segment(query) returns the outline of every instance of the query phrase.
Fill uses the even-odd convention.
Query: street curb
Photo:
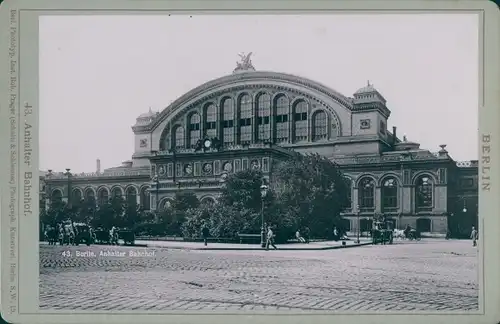
[[[231,248],[226,248],[222,247],[218,248],[208,247],[193,247],[171,246],[147,245],[147,247],[152,248],[164,248],[168,249],[189,250],[197,250],[220,251],[261,251],[266,250],[261,247],[253,247]],[[374,244],[371,241],[366,243],[355,244],[343,246],[342,245],[338,246],[334,246],[311,248],[291,248],[293,247],[278,248],[278,250],[285,251],[314,251],[323,250],[344,249],[370,245]]]

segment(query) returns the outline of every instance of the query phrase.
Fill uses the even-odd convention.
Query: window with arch
[[[281,143],[288,142],[289,138],[289,105],[290,107],[289,99],[284,95],[280,95],[275,101],[275,108],[276,114],[275,118],[276,130],[276,142]]]
[[[360,181],[358,185],[359,205],[361,211],[373,211],[375,206],[375,181],[371,178],[365,177]]]
[[[185,140],[184,127],[183,127],[179,125],[175,128],[174,133],[174,140],[175,148],[178,149],[185,148]]]
[[[80,204],[83,197],[82,198],[82,193],[80,189],[75,189],[72,191],[72,195],[71,200],[73,205],[78,205]]]
[[[222,117],[223,141],[223,145],[226,146],[235,144],[234,131],[234,118],[235,120],[233,101],[231,98],[224,98],[222,105]]]
[[[135,187],[128,187],[126,193],[126,203],[130,206],[136,205],[137,203],[137,191]]]
[[[418,218],[416,222],[416,230],[420,232],[431,232],[431,220],[427,218]]]
[[[397,209],[398,203],[398,184],[395,178],[391,177],[384,180],[382,184],[381,195],[382,193],[382,211],[393,211]]]
[[[307,110],[308,110],[306,102],[301,100],[294,105],[294,142],[307,140],[308,130]]]
[[[98,205],[101,206],[105,205],[109,200],[109,195],[107,189],[103,188],[101,188],[98,192]]]
[[[433,183],[432,179],[428,176],[424,175],[419,177],[416,182],[415,191],[415,197],[416,207],[417,211],[427,211],[432,209],[433,203]]]
[[[112,198],[117,198],[122,196],[122,192],[121,188],[117,187],[116,187],[112,189]]]
[[[215,105],[211,103],[205,107],[205,132],[208,137],[212,138],[217,136],[216,132],[217,112],[216,107]]]
[[[248,95],[244,95],[240,97],[239,102],[240,119],[239,120],[239,132],[240,136],[239,140],[240,144],[249,144],[252,139],[252,113],[253,107],[251,97]]]
[[[63,197],[62,191],[58,189],[56,189],[52,191],[51,196],[51,201],[57,203],[62,203]]]
[[[322,139],[327,139],[328,135],[328,124],[327,115],[325,111],[322,110],[315,113],[313,119],[313,132],[312,137],[313,141],[324,140]]]
[[[95,195],[93,190],[89,188],[85,191],[84,198],[85,202],[90,205],[93,206],[95,206],[96,201],[95,200]]]
[[[165,199],[160,202],[159,207],[160,211],[163,211],[170,208],[172,205],[172,201],[169,199]]]
[[[148,187],[144,187],[141,189],[140,200],[140,204],[144,210],[150,210],[150,192]]]
[[[215,204],[215,200],[211,197],[206,197],[202,199],[201,200],[200,202],[205,205],[211,205]]]
[[[271,102],[271,98],[269,94],[265,93],[258,96],[257,103],[257,126],[258,124],[257,136],[259,142],[262,142],[270,140],[270,122]]]
[[[189,121],[189,143],[191,148],[195,148],[198,141],[201,137],[201,131],[200,126],[201,118],[199,114],[195,113],[190,116]]]

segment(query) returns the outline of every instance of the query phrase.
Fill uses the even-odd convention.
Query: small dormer
[[[380,135],[383,139],[387,139],[388,135],[387,126],[387,120],[389,117],[391,112],[386,106],[386,100],[368,80],[367,85],[357,90],[354,94],[354,98],[352,99],[353,107],[353,135]]]

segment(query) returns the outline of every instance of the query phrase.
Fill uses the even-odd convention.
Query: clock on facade
[[[208,149],[209,148],[212,146],[212,141],[208,139],[206,139],[203,143],[204,147]]]

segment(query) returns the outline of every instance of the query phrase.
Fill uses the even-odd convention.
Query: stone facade
[[[108,200],[112,195],[120,194],[136,200],[143,209],[154,210],[168,204],[177,190],[188,189],[195,191],[203,202],[215,201],[226,174],[249,168],[260,168],[269,179],[274,164],[296,152],[305,153],[319,153],[337,163],[351,181],[351,205],[347,206],[344,214],[346,226],[352,231],[369,229],[373,215],[383,213],[400,228],[408,224],[425,232],[445,233],[448,227],[468,229],[477,223],[478,170],[477,161],[457,162],[452,159],[443,144],[436,154],[421,148],[419,144],[397,136],[395,126],[390,132],[386,126],[391,113],[387,107],[385,98],[370,84],[358,90],[353,97],[347,97],[316,82],[288,74],[249,70],[231,74],[208,82],[186,93],[161,112],[150,111],[139,116],[133,128],[135,136],[135,151],[131,159],[118,167],[92,173],[74,174],[52,172],[41,177],[48,197],[67,199],[79,199],[94,196],[98,204]]]

